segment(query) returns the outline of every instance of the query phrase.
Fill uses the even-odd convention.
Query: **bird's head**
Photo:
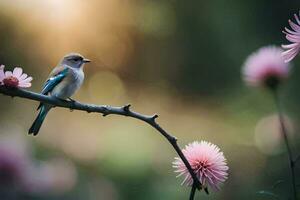
[[[85,63],[92,62],[88,59],[83,57],[81,54],[77,53],[70,53],[66,55],[65,55],[62,60],[61,63],[63,65],[68,65],[70,67],[75,68],[79,68],[83,67]]]

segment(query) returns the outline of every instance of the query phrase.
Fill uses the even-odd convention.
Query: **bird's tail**
[[[35,136],[37,135],[47,114],[51,108],[50,106],[45,105],[41,105],[39,113],[37,117],[30,128],[28,132],[28,134],[33,134]]]

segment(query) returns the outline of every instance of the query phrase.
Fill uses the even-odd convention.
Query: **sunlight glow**
[[[43,2],[42,0],[42,5],[43,9],[48,11],[48,15],[47,13],[46,17],[50,18],[48,19],[55,23],[64,24],[69,25],[66,23],[73,23],[75,22],[77,17],[79,17],[80,3],[81,5],[80,1],[74,0],[44,0]]]

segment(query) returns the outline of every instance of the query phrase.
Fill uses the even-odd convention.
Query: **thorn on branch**
[[[175,137],[170,135],[169,139],[168,140],[172,143],[174,144],[177,143],[178,139]]]
[[[156,121],[154,120],[158,118],[158,116],[159,115],[155,114],[150,118],[154,121]]]
[[[110,107],[106,105],[103,107],[102,116],[104,117],[110,114],[109,108]],[[90,110],[90,112],[91,112],[91,111]]]
[[[130,111],[130,106],[132,105],[128,104],[124,106],[123,105],[123,110],[127,113],[131,112]]]

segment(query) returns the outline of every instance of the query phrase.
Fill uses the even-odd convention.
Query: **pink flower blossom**
[[[2,64],[0,67],[0,84],[3,85],[3,84],[6,86],[15,88],[17,87],[22,88],[26,88],[31,87],[31,85],[32,77],[28,77],[28,75],[24,73],[23,72],[22,68],[17,67],[15,68],[14,68],[13,72],[9,71],[6,71],[4,74],[4,67]]]
[[[27,169],[29,168],[30,162],[29,153],[21,140],[24,137],[18,137],[14,134],[9,135],[1,134],[0,139],[0,187],[5,185],[10,187],[15,186],[19,188],[23,186],[22,185],[26,180]]]
[[[23,171],[24,165],[23,160],[18,153],[9,150],[4,148],[0,147],[0,185],[3,184],[7,185],[8,184],[14,184],[17,182],[21,182],[24,177],[23,178],[24,169]]]
[[[296,23],[295,23],[291,20],[288,21],[290,26],[292,30],[289,29],[285,27],[285,31],[282,32],[286,35],[286,39],[292,43],[287,45],[282,45],[282,49],[283,48],[287,50],[283,52],[282,55],[284,58],[285,62],[289,62],[296,57],[300,50],[300,22],[299,18],[297,14],[294,14],[294,18],[295,16]]]
[[[259,86],[276,87],[280,82],[288,77],[290,67],[288,63],[286,63],[281,55],[283,51],[282,49],[274,46],[266,46],[268,47],[263,47],[259,49],[248,57],[243,67],[242,71],[243,77],[246,83],[251,86]]]
[[[223,154],[217,146],[208,142],[204,141],[198,142],[196,141],[190,144],[189,144],[183,149],[183,153],[186,157],[194,171],[196,175],[204,187],[210,186],[214,190],[220,190],[220,184],[224,182],[228,176],[227,170],[229,169],[227,165],[226,160]],[[176,157],[172,167],[176,168],[176,172],[180,174],[177,176],[185,176],[184,180],[181,184],[185,184],[188,186],[192,186],[193,180],[188,170],[180,158]]]

